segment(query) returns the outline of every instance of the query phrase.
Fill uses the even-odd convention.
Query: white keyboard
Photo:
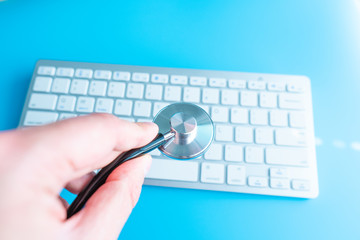
[[[215,136],[214,141],[204,156],[191,161],[180,161],[169,159],[157,150],[153,151],[153,164],[144,184],[151,185],[260,194],[309,198],[315,198],[318,194],[318,185],[314,136],[310,80],[303,76],[295,76],[185,69],[133,66],[74,62],[39,60],[36,65],[23,111],[20,126],[41,125],[64,119],[94,112],[106,112],[130,121],[151,121],[160,109],[174,102],[189,102],[197,104],[209,113],[215,125]]]

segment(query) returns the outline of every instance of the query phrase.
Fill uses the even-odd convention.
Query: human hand
[[[126,162],[112,172],[104,185],[100,187],[88,201],[85,207],[70,219],[66,220],[66,204],[59,197],[59,192],[65,187],[73,193],[78,193],[89,181],[93,175],[92,171],[108,164],[121,152],[142,146],[151,141],[159,131],[155,123],[131,123],[107,114],[95,114],[62,121],[44,126],[9,131],[0,134],[0,239],[116,239],[137,201],[139,197],[145,174],[150,167],[152,157],[148,155]]]

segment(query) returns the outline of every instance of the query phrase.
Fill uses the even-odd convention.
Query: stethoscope
[[[213,122],[207,112],[200,107],[196,105],[188,103],[174,103],[162,109],[155,117],[153,121],[159,126],[159,132],[156,138],[148,144],[140,148],[130,150],[119,155],[109,164],[100,170],[89,183],[78,195],[69,207],[67,211],[67,218],[69,218],[82,209],[87,201],[95,192],[100,186],[104,184],[107,178],[113,170],[123,163],[127,161],[145,154],[157,148],[165,155],[171,158],[179,160],[186,160],[196,158],[203,154],[208,148],[213,140],[214,132]]]

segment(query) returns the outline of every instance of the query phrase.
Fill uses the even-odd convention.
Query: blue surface
[[[32,1],[0,1],[0,130],[9,129],[17,126],[29,82],[36,60],[47,59],[158,66],[308,75],[312,80],[316,135],[324,142],[317,149],[320,189],[320,196],[314,200],[309,200],[253,195],[154,187],[145,186],[138,204],[122,232],[120,239],[338,239],[360,239],[360,199],[360,152],[350,148],[351,142],[360,142],[360,130],[358,124],[360,120],[360,0],[354,0],[248,1],[160,1],[96,1],[92,0]],[[333,144],[334,140],[343,141],[344,144]],[[70,195],[63,193],[70,199]]]

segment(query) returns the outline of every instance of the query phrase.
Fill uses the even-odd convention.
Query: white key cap
[[[292,183],[292,187],[294,190],[305,191],[309,191],[310,189],[310,185],[309,181],[305,180],[293,180]]]
[[[304,88],[303,84],[299,83],[295,83],[296,82],[292,83],[289,83],[287,86],[287,90],[290,92],[295,92],[299,93],[304,91],[305,90],[305,86]]]
[[[217,89],[204,88],[203,91],[202,102],[205,103],[214,104],[218,104],[219,102],[219,90]]]
[[[289,109],[304,109],[304,100],[302,95],[298,94],[284,93],[280,93],[279,96],[279,106],[280,108]]]
[[[252,187],[258,187],[263,188],[268,186],[268,179],[264,177],[249,176],[248,179],[248,185]]]
[[[286,178],[288,177],[286,168],[270,168],[270,177],[275,178]],[[267,160],[266,161],[267,163]]]
[[[36,91],[45,92],[49,92],[51,87],[52,79],[51,77],[36,77],[35,82],[33,86],[33,90]]]
[[[253,135],[253,128],[249,127],[244,127],[240,126],[235,128],[235,140],[236,142],[247,143],[252,143],[254,138]]]
[[[215,106],[211,108],[211,117],[214,122],[228,122],[229,116],[228,118],[229,113],[229,109],[227,107]]]
[[[127,92],[126,96],[129,98],[132,98],[139,99],[143,98],[144,89],[144,85],[142,84],[133,83],[129,83],[127,88]]]
[[[187,76],[179,75],[172,75],[170,79],[170,81],[172,84],[187,85],[188,81],[188,80]]]
[[[230,79],[229,82],[229,87],[232,88],[236,88],[241,89],[246,88],[246,82],[245,80],[235,79]]]
[[[77,102],[76,111],[79,112],[84,112],[89,113],[93,112],[95,102],[95,98],[89,97],[79,97]]]
[[[151,113],[151,102],[143,101],[135,101],[134,108],[134,116],[146,117],[150,117]]]
[[[249,81],[248,84],[248,88],[252,90],[264,90],[266,86],[266,83],[263,81]]]
[[[304,128],[306,125],[305,119],[305,115],[304,112],[292,112],[289,114],[289,118],[290,126],[296,128]]]
[[[248,91],[241,91],[240,96],[240,104],[243,106],[247,106],[254,107],[258,105],[258,94],[256,92]]]
[[[248,110],[243,108],[235,108],[235,107],[231,109],[231,122],[234,123],[243,124],[247,124],[249,120],[249,117]]]
[[[255,142],[258,144],[273,144],[274,140],[273,134],[273,130],[269,128],[256,128],[255,131]]]
[[[94,74],[94,78],[97,79],[99,79],[110,80],[112,75],[112,72],[107,70],[95,70]]]
[[[59,97],[59,100],[57,106],[57,110],[62,111],[70,111],[70,112],[74,111],[75,107],[76,99],[76,97],[72,96],[63,95]]]
[[[124,117],[118,117],[121,119],[125,120],[129,122],[135,122],[135,119],[134,118]]]
[[[85,95],[87,92],[89,84],[89,81],[87,80],[74,79],[71,84],[70,91],[71,94],[80,94]]]
[[[197,105],[200,107],[210,115],[210,110],[209,106],[205,105]]]
[[[306,132],[301,130],[293,129],[277,129],[275,132],[275,142],[277,145],[292,146],[306,146]]]
[[[285,83],[281,82],[269,82],[267,86],[269,91],[284,91],[285,89]]]
[[[137,119],[137,122],[153,122],[153,120],[148,118],[141,118]]]
[[[208,183],[220,183],[218,184],[224,183],[225,172],[225,168],[223,164],[209,163],[205,163],[204,161],[201,166],[201,182]]]
[[[108,96],[113,97],[123,98],[124,97],[125,89],[125,83],[121,82],[111,82],[109,83],[108,92]]]
[[[248,146],[249,147],[245,147],[245,161],[248,163],[263,163],[264,161],[264,150],[262,147]]]
[[[227,168],[227,183],[231,185],[245,185],[246,183],[246,179],[245,166],[233,165],[228,165]]]
[[[308,154],[306,149],[298,148],[269,148],[271,147],[265,149],[266,157],[266,163],[269,164],[279,165],[294,166],[298,166],[302,167],[308,165]]]
[[[58,117],[58,113],[51,112],[33,111],[27,111],[24,122],[25,127],[26,126],[33,126],[46,124],[51,123],[56,121]]]
[[[205,77],[190,77],[190,85],[199,86],[206,86],[207,84],[207,78]]]
[[[57,95],[50,94],[32,93],[29,103],[29,108],[37,109],[50,110],[55,110],[56,103],[58,98]]]
[[[226,87],[226,79],[222,78],[210,78],[209,81],[209,86],[214,87]]]
[[[153,156],[161,156],[161,151],[160,153],[159,149],[155,148],[157,149],[155,149],[149,153]]]
[[[277,97],[276,93],[268,92],[261,92],[260,95],[260,106],[266,108],[276,108],[277,106]]]
[[[225,160],[227,161],[242,162],[243,160],[244,153],[243,152],[243,147],[238,145],[233,145],[233,144],[231,145],[225,145]]]
[[[223,146],[220,144],[212,143],[207,151],[204,156],[205,159],[208,160],[222,160],[223,154]]]
[[[151,179],[155,179],[176,180],[181,181],[194,182],[198,181],[199,166],[197,162],[185,161],[179,161],[160,159],[153,159],[151,167],[149,172],[147,173],[146,178]]]
[[[56,68],[51,66],[40,66],[38,69],[37,74],[42,75],[48,75],[53,76],[55,74]]]
[[[181,99],[181,87],[177,86],[166,86],[165,89],[164,95],[164,99],[168,101],[180,101]]]
[[[89,95],[98,96],[105,96],[107,87],[107,82],[103,81],[91,81],[89,89]]]
[[[194,87],[185,87],[184,90],[184,94],[183,98],[184,102],[200,103],[200,88]]]
[[[155,102],[154,105],[153,113],[153,117],[155,117],[160,110],[169,105],[169,103],[159,102]]]
[[[160,83],[167,84],[168,82],[169,76],[164,74],[152,74],[151,79],[152,82],[155,83]]]
[[[285,127],[288,126],[288,113],[286,111],[280,110],[274,110],[270,111],[270,125],[275,126],[281,126]]]
[[[221,91],[221,103],[227,105],[238,105],[239,103],[239,95],[238,91],[234,90],[228,90],[226,89]]]
[[[284,179],[270,178],[270,187],[276,189],[289,189],[290,187],[290,181],[288,179]]]
[[[114,71],[113,76],[113,80],[122,81],[129,81],[130,79],[130,72],[116,71]]]
[[[250,110],[250,123],[253,125],[268,125],[268,114],[267,110],[259,109],[254,109]]]
[[[135,72],[134,74],[133,72],[132,79],[133,81],[138,82],[149,82],[149,79],[150,77],[148,73],[139,73]]]
[[[72,81],[68,78],[55,78],[53,82],[51,91],[55,93],[68,93],[70,86],[70,82]]]
[[[75,73],[75,77],[80,78],[86,78],[91,79],[93,75],[93,70],[89,69],[76,69]]]
[[[113,111],[114,100],[113,99],[103,98],[98,98],[96,102],[95,111],[95,112],[108,113],[112,113]]]
[[[147,84],[146,89],[145,98],[147,99],[156,100],[160,100],[162,99],[163,87],[162,85],[154,84]]]
[[[233,127],[228,125],[221,125],[217,124],[215,128],[215,137],[216,141],[225,141],[230,142],[228,141],[233,141]]]
[[[132,108],[133,102],[130,100],[126,100],[120,99],[122,100],[116,100],[114,113],[117,115],[119,115],[130,116],[132,112]]]
[[[73,77],[74,73],[74,69],[72,68],[58,68],[56,71],[56,75],[62,77]]]
[[[69,113],[61,113],[58,120],[63,120],[75,117],[77,117],[77,114]]]

